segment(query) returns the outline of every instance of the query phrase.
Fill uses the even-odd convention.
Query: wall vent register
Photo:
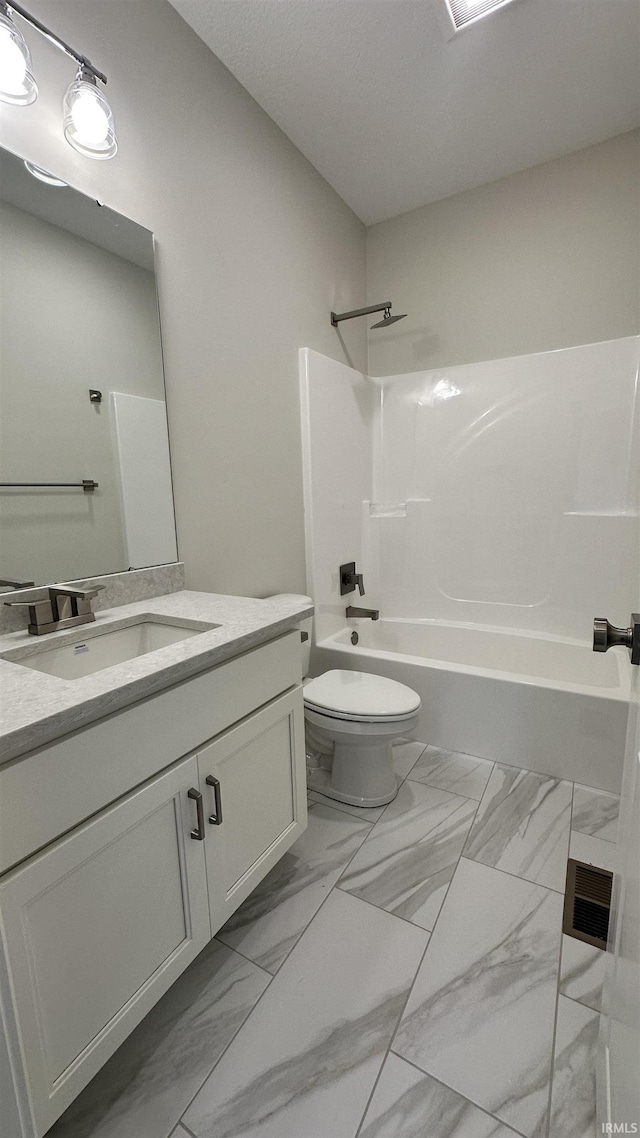
[[[568,858],[564,911],[563,916],[563,932],[570,936],[599,948],[606,949],[611,901],[613,875],[610,871]]]

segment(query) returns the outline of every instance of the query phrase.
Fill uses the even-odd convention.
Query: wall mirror
[[[155,275],[153,233],[59,181],[46,182],[33,175],[23,159],[0,148],[0,579],[3,592],[25,582],[41,584],[177,561],[177,556],[160,331]]]

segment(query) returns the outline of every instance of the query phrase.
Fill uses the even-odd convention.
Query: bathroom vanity
[[[0,638],[0,678],[3,687],[0,781],[0,995],[4,1033],[0,1043],[0,1088],[3,1138],[40,1138],[307,826],[299,620],[311,613],[305,598],[260,600],[182,592],[99,613],[95,625],[37,639],[18,632]],[[168,629],[171,642],[156,648],[158,630],[145,642],[142,624]],[[111,650],[120,654],[120,662],[105,664]]]

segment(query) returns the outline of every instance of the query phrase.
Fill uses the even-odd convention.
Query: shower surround
[[[605,657],[591,655],[591,621],[602,613],[624,625],[634,604],[638,567],[638,336],[527,356],[373,379],[307,349],[301,351],[301,392],[308,586],[317,606],[313,668],[346,667],[388,674],[417,689],[424,703],[418,737],[442,747],[484,756],[614,791],[618,790],[628,703],[627,680],[617,652]],[[355,559],[364,575],[368,606],[379,608],[382,620],[375,625],[346,620],[338,579],[339,564]],[[357,649],[350,645],[352,628],[361,634]]]

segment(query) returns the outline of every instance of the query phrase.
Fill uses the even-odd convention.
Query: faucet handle
[[[356,563],[353,562],[340,565],[340,594],[344,595],[353,591],[358,588],[360,596],[363,596],[365,592],[363,581],[363,573],[356,573]]]
[[[106,587],[103,585],[95,585],[85,589],[62,585],[54,585],[49,587],[50,593],[55,596],[68,596],[77,598],[83,600],[88,600],[97,595],[97,593]]]
[[[50,600],[48,596],[44,597],[40,597],[35,599],[25,600],[4,601],[3,603],[8,607],[22,607],[33,608],[45,605],[50,605]]]

